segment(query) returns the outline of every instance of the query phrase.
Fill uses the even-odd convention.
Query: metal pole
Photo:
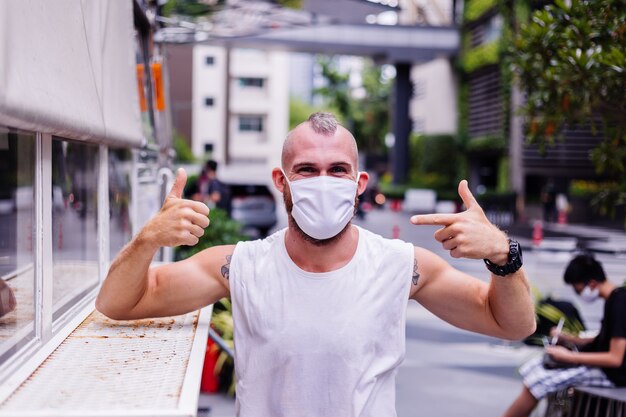
[[[398,184],[406,182],[408,174],[409,160],[409,136],[411,132],[411,123],[409,115],[409,106],[412,95],[412,87],[410,77],[411,63],[395,63],[396,77],[394,88],[394,99],[395,103],[393,115],[393,128],[395,140],[392,152],[392,161],[393,183]]]

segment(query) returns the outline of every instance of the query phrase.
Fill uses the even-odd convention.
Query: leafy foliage
[[[232,314],[232,304],[229,298],[223,298],[214,305],[211,323],[211,327],[220,335],[224,342],[230,349],[234,349],[234,324]],[[221,375],[220,381],[223,379],[228,381],[227,393],[232,396],[235,396],[236,382],[234,366],[234,359],[225,351],[220,349],[218,345],[214,344],[212,349],[221,350],[219,354],[216,362],[214,371],[216,375]]]
[[[216,7],[224,4],[226,0],[215,0],[214,5],[209,2],[204,2],[196,0],[168,0],[163,7],[162,15],[169,17],[169,16],[178,15],[193,17],[200,17],[208,15],[212,13],[216,10]]]
[[[179,260],[185,259],[207,248],[220,245],[235,244],[240,241],[248,240],[248,237],[241,233],[241,225],[237,222],[229,218],[226,212],[218,208],[212,208],[209,215],[210,221],[210,226],[205,229],[204,235],[200,238],[199,243],[194,246],[179,246],[176,250],[176,259]]]
[[[212,208],[209,217],[211,221],[210,226],[205,229],[205,233],[200,239],[199,243],[192,247],[186,246],[179,246],[176,251],[176,260],[183,260],[207,248],[220,245],[235,244],[240,241],[247,240],[247,237],[241,233],[241,225],[237,222],[229,218],[226,212],[218,208]],[[228,298],[225,298],[214,304],[214,310],[211,321],[211,325],[220,335],[225,342],[231,349],[234,347],[233,332],[232,305]],[[233,358],[232,360],[224,350],[219,355],[214,372],[229,381],[227,390],[230,395],[234,395],[235,391],[235,379]],[[214,349],[219,349],[218,345],[214,345]]]
[[[384,153],[386,149],[384,142],[384,137],[389,131],[389,101],[392,84],[392,80],[385,78],[381,67],[366,61],[362,74],[362,86],[364,90],[363,97],[356,98],[349,83],[349,74],[342,73],[336,67],[336,62],[330,58],[323,58],[319,60],[322,71],[322,75],[326,80],[326,86],[316,89],[315,93],[325,98],[328,106],[336,110],[339,119],[342,119],[344,124],[354,135],[360,150],[370,153]]]
[[[341,114],[335,109],[330,106],[324,107],[313,106],[298,98],[292,97],[289,103],[289,129],[293,129],[299,124],[306,120],[313,113],[320,111],[329,111],[335,114],[340,122],[341,124],[343,122]]]
[[[466,72],[472,72],[484,66],[498,63],[500,58],[500,41],[493,41],[467,50],[461,60],[461,65]]]
[[[458,182],[462,175],[462,170],[464,166],[464,159],[461,148],[454,137],[449,135],[422,135],[412,134],[409,144],[411,165],[408,188],[427,188],[436,190],[438,195],[444,195],[450,199],[456,199],[456,189]]]
[[[556,141],[563,126],[593,122],[593,116],[600,115],[605,139],[591,154],[597,173],[612,180],[616,186],[612,192],[607,192],[601,199],[606,206],[626,201],[626,76],[626,5],[623,0],[594,1],[590,0],[556,0],[554,3],[534,12],[529,22],[522,26],[515,39],[512,54],[513,68],[528,96],[522,111],[527,118],[527,136],[530,142],[538,144],[542,150]]]
[[[192,163],[196,161],[196,159],[191,149],[187,143],[183,135],[178,132],[174,131],[173,136],[173,147],[176,153],[176,161],[182,163]]]
[[[465,22],[469,22],[477,20],[481,17],[488,11],[496,6],[498,2],[497,0],[472,0],[466,2],[465,7],[464,14],[464,18]]]

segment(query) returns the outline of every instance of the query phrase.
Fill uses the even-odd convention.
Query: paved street
[[[399,417],[423,416],[428,417],[465,417],[469,416],[498,417],[517,394],[521,387],[516,368],[528,357],[541,351],[515,343],[510,343],[460,330],[435,317],[415,302],[409,302],[407,314],[407,347],[406,357],[397,377],[397,409]],[[545,295],[572,300],[579,308],[589,328],[599,328],[602,304],[583,305],[574,298],[574,293],[562,284],[562,271],[572,255],[568,252],[540,251],[527,248],[524,254],[525,267],[531,283]],[[378,210],[368,214],[365,220],[355,222],[386,237],[392,237],[394,225],[400,227],[400,238],[434,251],[459,269],[482,279],[490,277],[481,260],[452,259],[431,236],[437,228],[433,226],[414,226],[409,223],[409,215],[405,213],[395,213],[388,210]],[[617,282],[622,282],[626,276],[623,271],[624,258],[615,255],[601,254],[597,258],[604,264],[608,276]],[[200,401],[212,405],[211,417],[233,416],[233,400],[204,395]]]

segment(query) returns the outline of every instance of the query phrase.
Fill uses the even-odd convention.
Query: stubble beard
[[[303,231],[292,216],[293,202],[288,187],[284,187],[283,192],[283,199],[287,213],[289,226],[293,230],[294,230],[299,237],[306,242],[318,247],[328,246],[334,243],[343,237],[351,227],[351,220],[346,225],[337,235],[324,239],[317,239],[312,237]],[[355,215],[358,204],[358,195],[355,199],[354,212]]]

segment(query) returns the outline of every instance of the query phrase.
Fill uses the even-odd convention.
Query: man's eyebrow
[[[293,165],[292,169],[295,170],[299,168],[306,167],[314,166],[317,165],[312,162],[301,162]]]
[[[307,167],[316,167],[319,165],[313,162],[298,162],[300,163],[295,163],[292,168],[294,171],[300,168]],[[351,168],[351,163],[347,161],[336,161],[329,164],[332,167],[343,166],[349,168]]]

